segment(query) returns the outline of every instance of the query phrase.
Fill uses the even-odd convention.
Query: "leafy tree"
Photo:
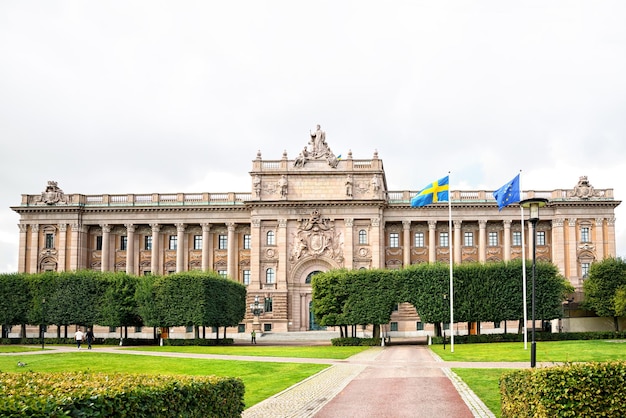
[[[592,264],[589,271],[589,277],[583,282],[584,298],[583,306],[595,312],[598,316],[605,317],[613,317],[615,330],[619,332],[619,325],[618,318],[623,311],[615,309],[620,307],[620,303],[622,293],[617,291],[626,285],[626,261],[620,258],[608,258]]]
[[[28,322],[28,312],[30,303],[32,298],[28,284],[23,274],[0,274],[0,322],[2,326],[2,338],[8,337],[9,328],[14,325],[25,324]]]
[[[98,320],[98,324],[113,327],[142,326],[142,321],[139,315],[137,299],[135,297],[139,279],[134,276],[130,276],[124,273],[103,273],[102,280],[104,280],[105,288],[102,298],[99,304]]]

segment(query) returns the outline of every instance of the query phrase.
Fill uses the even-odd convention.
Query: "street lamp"
[[[46,302],[45,298],[42,298],[42,313],[41,332],[41,340],[42,350],[44,350],[44,346],[45,342],[44,343],[45,333],[45,302]]]
[[[254,303],[250,305],[250,310],[253,316],[253,330],[258,331],[260,331],[260,325],[259,318],[261,314],[262,314],[264,310],[263,306],[260,305],[259,301],[259,297],[257,294],[254,298]]]
[[[531,314],[532,327],[531,348],[531,354],[530,365],[533,369],[536,365],[536,351],[535,328],[535,293],[536,271],[536,239],[537,235],[536,230],[536,226],[539,220],[539,208],[546,206],[549,200],[542,198],[530,198],[520,202],[520,206],[524,208],[529,208],[530,215],[529,216],[529,221],[532,225],[533,235],[532,260],[532,267]]]

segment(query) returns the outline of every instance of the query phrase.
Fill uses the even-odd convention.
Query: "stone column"
[[[506,263],[511,260],[511,226],[512,220],[503,220],[504,234],[503,241],[504,239],[504,250],[503,259]]]
[[[278,219],[277,243],[278,263],[276,274],[276,289],[287,289],[287,261],[289,257],[287,241],[288,241],[287,232],[287,219]]]
[[[403,230],[403,266],[406,267],[411,264],[410,252],[411,248],[411,238],[410,234],[411,220],[402,220]]]
[[[372,240],[371,244],[372,254],[372,268],[382,268],[384,265],[383,257],[385,252],[380,250],[385,247],[381,243],[381,235],[380,218],[371,218],[371,232]]]
[[[261,289],[260,272],[260,253],[262,245],[261,242],[261,233],[260,229],[261,223],[260,219],[253,217],[251,220],[251,229],[250,227],[251,239],[250,264],[250,282],[249,289]]]
[[[102,229],[102,240],[101,263],[101,271],[105,272],[106,271],[110,271],[110,236],[111,226],[107,224],[101,224],[100,226]]]
[[[596,218],[595,223],[595,239],[594,237],[596,252],[596,261],[600,261],[604,259],[604,236],[603,232],[604,224],[604,218]]]
[[[150,224],[152,231],[152,239],[151,262],[151,274],[156,275],[160,274],[160,249],[159,251],[160,243],[160,237],[159,233],[160,229],[160,224]]]
[[[353,247],[354,239],[354,225],[353,218],[344,218],[345,231],[344,254],[344,258],[345,262],[344,267],[350,270],[353,269],[353,261],[354,251]]]
[[[461,231],[462,221],[460,220],[454,220],[454,260],[457,264],[462,262],[462,229]]]
[[[71,224],[71,232],[70,257],[70,263],[69,270],[77,270],[79,261],[79,253],[81,226],[80,224]]]
[[[578,277],[578,271],[577,248],[577,236],[576,232],[577,218],[572,218],[568,220],[568,237],[567,250],[568,256],[567,277],[569,278]]]
[[[552,219],[552,262],[558,267],[560,272],[565,275],[567,271],[566,266],[566,257],[564,227],[564,218]]]
[[[184,255],[185,253],[184,249],[185,245],[185,224],[181,223],[176,224],[177,230],[177,240],[176,263],[176,272],[179,273],[187,270],[185,267]]]
[[[25,273],[26,271],[27,260],[26,259],[26,249],[28,226],[27,224],[18,224],[20,234],[19,235],[19,244],[18,273]]]
[[[300,293],[300,331],[307,331],[308,316],[308,312],[307,295],[306,293]]]
[[[67,234],[67,224],[58,224],[59,236],[58,260],[57,267],[57,271],[61,272],[65,271],[66,263],[66,256]]]
[[[130,275],[134,275],[135,273],[135,226],[132,224],[127,224],[125,225],[127,232],[126,260],[126,273]]]
[[[479,228],[479,262],[483,263],[486,262],[486,228],[487,220],[478,220]]]
[[[435,263],[437,258],[436,259],[437,254],[436,239],[436,229],[437,221],[433,220],[428,220],[429,234],[429,263]]]
[[[39,225],[31,225],[31,233],[30,252],[30,256],[29,273],[33,274],[38,272],[38,265],[39,243]]]
[[[210,233],[211,223],[202,223],[202,271],[206,272],[211,269],[211,260],[210,256],[211,252],[210,250],[211,246]]]
[[[237,243],[235,231],[236,229],[236,223],[230,222],[226,224],[228,233],[227,238],[228,241],[227,246],[227,274],[232,280],[237,280]]]
[[[615,224],[615,218],[610,218],[606,220],[607,222],[607,235],[606,239],[607,243],[607,253],[605,257],[616,257],[616,247]]]

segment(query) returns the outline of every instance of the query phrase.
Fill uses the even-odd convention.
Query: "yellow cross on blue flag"
[[[449,200],[449,175],[436,181],[431,183],[420,191],[410,200],[411,207],[420,207],[439,202],[445,202]]]
[[[520,182],[520,175],[518,175],[499,189],[493,192],[493,195],[498,205],[500,211],[505,207],[513,203],[520,202],[521,198],[519,180]]]

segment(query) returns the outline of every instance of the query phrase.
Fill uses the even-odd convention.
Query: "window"
[[[264,299],[264,312],[272,312],[273,310],[273,303],[272,298],[267,297],[265,298]]]
[[[416,330],[418,331],[422,331],[424,330],[424,326],[423,322],[419,321],[417,321],[416,324]]]
[[[500,329],[501,327],[501,323],[499,320],[498,322],[494,322],[494,329]]]
[[[246,332],[245,328],[245,324],[238,324],[238,333],[244,333]]]
[[[424,237],[424,233],[422,232],[416,232],[414,236],[414,246],[422,248],[425,247]]]
[[[101,249],[102,251],[102,236],[96,236],[96,242],[95,249],[100,251]]]
[[[271,323],[267,323],[265,324],[264,325],[264,332],[271,332],[272,328],[272,324]]]
[[[512,245],[515,246],[521,246],[522,236],[521,231],[513,231],[512,240]]]
[[[358,236],[360,246],[361,245],[365,245],[368,243],[367,238],[367,231],[365,230],[359,230]]]
[[[218,270],[218,273],[221,277],[226,278],[227,276],[227,271],[225,270]]]
[[[275,283],[275,273],[273,269],[274,268],[268,268],[266,271],[266,283],[271,284]]]
[[[449,241],[448,232],[440,232],[439,237],[439,246],[442,247],[449,247]]]
[[[489,232],[488,235],[488,246],[492,247],[497,246],[498,246],[498,232]]]
[[[120,236],[120,250],[124,251],[127,250],[127,236]]]
[[[541,245],[542,246],[546,245],[545,235],[545,231],[537,231],[536,235],[537,245]]]
[[[177,238],[179,238],[175,235],[170,235],[169,238],[169,249],[172,250],[176,250],[177,248]]]
[[[135,326],[134,328],[134,332],[137,333],[141,333],[142,331],[142,327],[140,326]]]
[[[443,328],[449,330],[450,328],[450,324],[448,323],[444,323],[443,326]]]
[[[109,327],[109,333],[113,333],[116,332],[117,328],[118,327],[110,326]]]
[[[45,247],[46,249],[50,249],[54,248],[54,234],[50,233],[46,233],[45,238]]]
[[[223,249],[227,249],[228,243],[228,239],[227,235],[219,235],[218,240],[218,249],[225,250]]]
[[[474,245],[473,236],[473,232],[464,232],[464,246],[472,247]]]
[[[144,249],[147,250],[151,250],[152,248],[152,236],[145,236],[144,239]]]
[[[243,284],[247,286],[248,285],[250,284],[250,279],[251,275],[250,274],[250,270],[243,270]]]
[[[275,235],[274,231],[268,231],[266,235],[266,244],[269,245],[275,245]]]
[[[201,235],[194,235],[194,240],[193,249],[196,250],[202,250],[203,248],[203,239]]]
[[[582,276],[584,279],[588,278],[590,266],[590,263],[586,262],[582,262],[584,263],[581,263],[581,270]]]
[[[390,331],[398,331],[398,322],[391,322],[390,325]]]
[[[186,328],[185,332],[188,333],[192,333],[193,331],[193,326],[186,326]]]
[[[590,242],[590,231],[588,227],[582,227],[581,230],[581,242],[586,243]]]
[[[389,247],[394,248],[398,248],[399,246],[399,234],[397,233],[390,233],[389,236]]]
[[[397,312],[399,308],[399,305],[397,304],[395,304],[392,310],[393,312]]]
[[[144,276],[149,276],[151,275],[151,271],[149,270],[144,270],[143,273]]]
[[[244,234],[243,239],[243,249],[251,249],[251,235],[249,234]]]

